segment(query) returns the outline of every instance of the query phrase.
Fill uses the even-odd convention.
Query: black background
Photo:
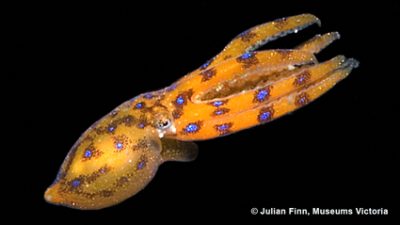
[[[5,77],[6,82],[12,84],[12,90],[4,89],[10,105],[6,111],[17,118],[4,120],[11,123],[11,147],[3,161],[10,164],[4,172],[12,176],[5,182],[11,190],[5,193],[9,214],[19,212],[11,218],[16,221],[50,223],[60,221],[70,223],[162,223],[189,224],[197,222],[208,223],[252,223],[276,220],[283,222],[290,220],[307,221],[321,219],[335,222],[357,220],[381,224],[392,221],[399,212],[393,205],[398,194],[396,163],[398,168],[398,123],[395,108],[399,107],[398,91],[398,30],[399,4],[392,2],[360,3],[345,1],[246,1],[218,3],[214,1],[187,1],[187,3],[135,3],[131,5],[113,5],[94,3],[90,5],[20,5],[13,8],[5,20],[12,30],[6,34],[12,37],[11,70]],[[331,91],[306,107],[271,123],[222,138],[199,142],[200,154],[196,161],[189,163],[168,163],[161,166],[154,180],[139,194],[118,205],[98,211],[81,211],[47,204],[43,199],[43,193],[53,180],[68,150],[86,128],[124,101],[144,92],[165,87],[215,55],[237,34],[255,25],[275,19],[307,12],[315,14],[322,20],[322,27],[313,26],[295,35],[291,35],[268,44],[265,48],[290,48],[318,33],[340,31],[342,38],[323,51],[318,58],[324,61],[340,53],[358,59],[361,66]],[[280,208],[352,208],[356,207],[389,208],[390,216],[251,216],[251,207]]]

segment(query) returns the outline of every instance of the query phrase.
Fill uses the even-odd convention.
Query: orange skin
[[[114,205],[134,195],[145,187],[154,176],[160,164],[166,161],[193,161],[197,154],[197,146],[190,141],[211,139],[229,134],[274,120],[307,104],[322,95],[347,76],[358,64],[356,60],[338,56],[325,62],[319,63],[314,55],[338,38],[339,34],[335,32],[317,36],[291,50],[276,50],[254,51],[267,42],[290,33],[294,33],[310,25],[320,22],[318,18],[308,13],[277,20],[254,27],[240,34],[227,45],[223,51],[198,69],[185,76],[172,85],[161,90],[140,95],[124,103],[94,124],[79,138],[67,156],[54,183],[46,190],[45,199],[51,203],[79,209],[98,209]]]

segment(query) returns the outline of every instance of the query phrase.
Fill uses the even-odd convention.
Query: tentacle
[[[358,62],[353,59],[348,59],[341,64],[338,68],[325,74],[322,78],[309,85],[305,85],[304,88],[295,91],[276,100],[247,111],[235,115],[235,121],[230,128],[230,132],[235,132],[260,124],[264,124],[289,113],[311,102],[316,99],[336,85],[340,81],[347,77],[350,73],[352,69],[358,67]]]
[[[284,70],[291,66],[313,63],[317,61],[314,55],[310,52],[297,50],[267,50],[258,52],[246,53],[239,57],[230,59],[223,62],[204,71],[185,77],[184,80],[180,81],[179,89],[191,89],[195,94],[194,101],[201,98],[204,100],[204,92],[210,89],[210,87],[214,87],[218,89],[218,85],[226,81],[237,82],[242,81],[241,77],[248,77],[249,72],[261,74],[267,74]],[[244,81],[248,82],[251,80],[246,78]],[[255,76],[252,77],[259,79]]]
[[[309,14],[302,14],[299,15],[278,19],[274,21],[262,24],[249,29],[243,32],[236,37],[225,47],[221,53],[208,62],[201,66],[200,70],[204,70],[225,60],[233,57],[237,57],[247,52],[250,52],[271,41],[284,36],[291,33],[295,33],[315,23],[320,24],[320,20],[316,16]]]
[[[177,84],[177,88],[168,92],[162,100],[162,105],[166,106],[171,113],[176,127],[179,128],[184,125],[193,121],[204,120],[206,116],[211,116],[214,109],[211,104],[218,99],[222,99],[230,95],[252,89],[269,79],[268,76],[280,72],[289,68],[293,68],[297,65],[311,64],[316,62],[315,56],[312,53],[298,50],[271,50],[244,54],[236,58],[227,60],[195,76],[186,77]]]
[[[316,54],[318,53],[333,42],[334,41],[340,38],[340,34],[337,32],[332,32],[321,35],[317,35],[314,37],[296,47],[296,49],[304,51],[307,51]]]
[[[206,107],[205,104],[192,104],[189,111],[196,112],[203,112],[199,114],[194,113],[186,115],[184,120],[178,120],[177,127],[177,138],[183,140],[190,140],[207,139],[227,134],[238,131],[266,122],[270,121],[296,109],[308,103],[324,93],[349,74],[352,68],[357,66],[356,60],[351,59],[347,60],[342,56],[338,56],[324,63],[311,66],[305,66],[271,75],[273,78],[259,86],[247,91],[236,93],[225,98],[213,99]]]
[[[345,56],[338,56],[323,63],[310,66],[304,66],[293,69],[289,69],[276,73],[267,74],[268,79],[264,82],[247,91],[234,94],[223,99],[227,101],[226,107],[231,109],[229,113],[236,113],[256,107],[258,105],[265,104],[266,102],[270,102],[295,91],[301,89],[305,86],[315,82],[319,80],[329,72],[339,68],[345,60]],[[250,73],[248,77],[252,76]]]
[[[316,36],[302,44],[293,50],[280,50],[252,51],[267,42],[290,33],[295,32],[314,23],[319,23],[319,18],[309,14],[296,15],[254,27],[244,32],[230,42],[225,49],[211,61],[184,77],[173,86],[178,87],[165,95],[163,102],[171,113],[174,121],[174,133],[165,134],[179,140],[195,140],[208,139],[238,131],[271,120],[299,108],[302,102],[309,102],[325,92],[337,82],[346,76],[356,65],[354,60],[347,60],[341,55],[319,65],[314,55],[340,37],[338,33],[334,32]]]
[[[205,80],[214,75],[212,68],[222,62],[242,56],[245,58],[252,56],[251,51],[255,50],[259,47],[271,41],[291,33],[295,33],[311,25],[316,23],[320,25],[320,20],[312,14],[302,14],[290,17],[283,18],[256,26],[245,31],[240,34],[235,38],[215,57],[204,64],[198,69],[192,72],[181,79],[174,85],[179,85],[191,83],[191,80],[198,78],[199,74],[205,77]],[[320,49],[330,44],[324,34],[324,38],[315,40],[313,45],[309,44],[306,46],[317,46],[321,45]],[[310,47],[306,48],[303,50],[309,51]],[[245,60],[249,62],[251,60]]]

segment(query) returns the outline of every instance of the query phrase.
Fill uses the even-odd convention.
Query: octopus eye
[[[156,127],[160,129],[166,129],[170,127],[172,123],[171,124],[171,120],[167,119],[160,119],[160,120],[156,122]]]

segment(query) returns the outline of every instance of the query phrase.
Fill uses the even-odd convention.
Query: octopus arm
[[[315,16],[311,14],[302,14],[299,15],[283,18],[270,22],[265,23],[254,27],[247,30],[243,32],[236,37],[225,47],[221,53],[214,57],[214,59],[210,62],[209,66],[215,65],[229,58],[236,57],[248,52],[255,50],[265,44],[276,39],[287,35],[293,33],[295,33],[313,24],[320,24],[320,20]]]
[[[336,32],[322,35],[318,35],[293,50],[271,50],[246,53],[238,57],[226,60],[210,68],[204,72],[199,72],[197,77],[193,77],[186,82],[192,91],[191,104],[187,105],[182,116],[175,121],[178,132],[176,138],[182,140],[203,140],[225,135],[268,122],[295,110],[309,103],[327,91],[350,73],[352,69],[358,66],[358,62],[353,59],[347,59],[341,55],[322,63],[318,63],[314,55],[340,37]],[[189,128],[195,125],[197,129],[193,132]]]
[[[232,109],[226,115],[209,120],[205,120],[203,124],[203,132],[199,132],[195,137],[199,139],[214,137],[228,134],[269,122],[308,104],[319,97],[333,87],[340,81],[347,77],[353,68],[357,66],[357,62],[352,59],[345,59],[342,55],[332,59],[327,62],[299,70],[295,73],[281,79],[268,88],[261,88],[257,90],[253,90],[230,98],[230,102],[226,107]],[[252,101],[256,96],[260,94],[260,90],[267,90],[268,93],[265,101],[256,102]],[[303,74],[309,74],[310,78],[304,78],[309,80],[303,84],[299,85],[294,85],[297,79],[302,79]]]
[[[305,42],[295,48],[299,50],[311,52],[315,54],[319,53],[322,50],[329,45],[334,41],[340,38],[340,34],[337,32],[330,32],[323,35],[317,35]]]

